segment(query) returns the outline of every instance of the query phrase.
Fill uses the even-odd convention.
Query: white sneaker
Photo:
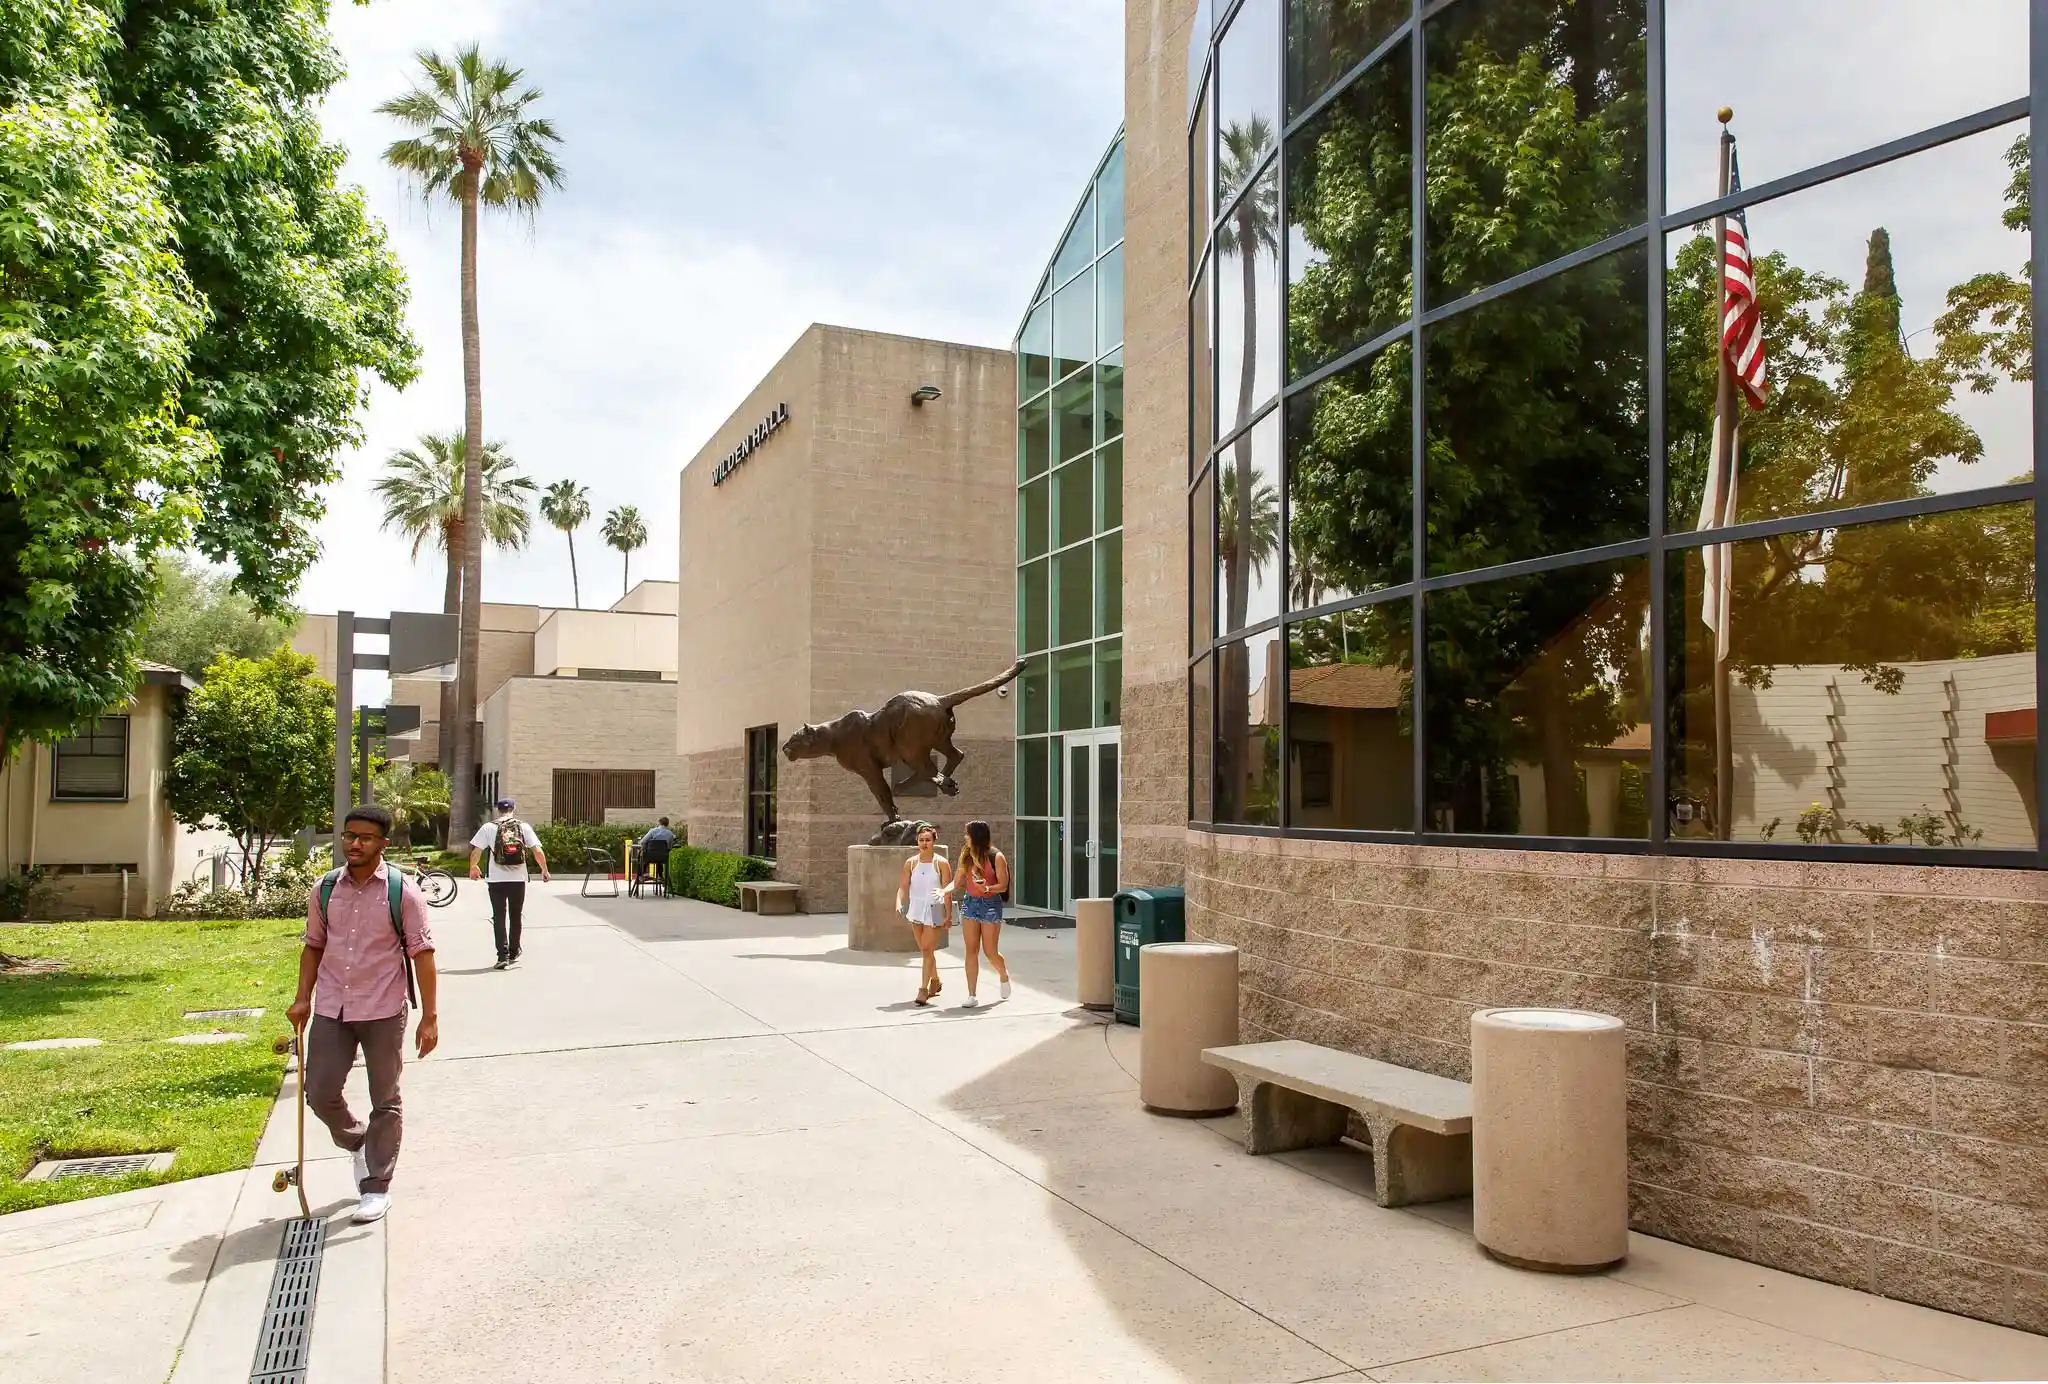
[[[382,1219],[389,1209],[390,1199],[388,1193],[378,1192],[362,1193],[357,1209],[352,1216],[352,1222],[359,1224],[375,1222]]]
[[[978,1007],[979,1003],[978,999],[974,994],[969,994],[963,1002],[963,1007],[971,1009]]]
[[[362,1185],[370,1176],[366,1144],[353,1151],[352,1155],[354,1182],[360,1194]]]
[[[1003,979],[1000,983],[1000,994],[1001,998],[1006,1000],[1010,998],[1012,991],[1011,982],[1007,979]]]

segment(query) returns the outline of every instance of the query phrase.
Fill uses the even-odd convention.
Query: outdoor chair
[[[585,849],[585,874],[578,893],[585,897],[618,897],[617,879],[612,870],[612,858],[608,850],[588,845]],[[593,878],[601,878],[608,886],[608,894],[592,895],[590,887]]]
[[[643,889],[650,888],[659,883],[658,895],[665,895],[667,891],[667,870],[673,844],[665,841],[657,841],[641,846],[634,846],[632,876],[629,892],[635,897],[639,897]]]

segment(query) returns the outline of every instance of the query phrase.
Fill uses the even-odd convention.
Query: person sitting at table
[[[671,828],[669,819],[665,815],[636,843],[635,860],[635,873],[643,877],[653,873],[665,874],[668,859],[678,839]]]

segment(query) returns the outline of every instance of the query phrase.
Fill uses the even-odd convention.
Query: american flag
[[[1726,218],[1724,292],[1722,320],[1722,347],[1735,381],[1752,408],[1763,408],[1767,394],[1766,354],[1752,271],[1746,213],[1738,208]],[[1735,153],[1731,148],[1729,193],[1740,192],[1741,182]]]

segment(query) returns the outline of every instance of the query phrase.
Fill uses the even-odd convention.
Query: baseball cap
[[[496,809],[500,811],[509,811],[515,809],[515,802],[509,798],[502,798],[496,801]]]

